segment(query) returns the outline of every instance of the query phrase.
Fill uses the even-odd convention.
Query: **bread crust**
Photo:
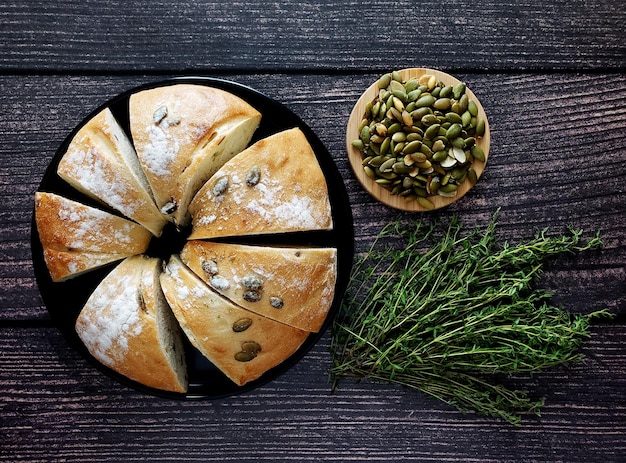
[[[35,222],[44,253],[44,258],[53,281],[59,281],[76,276],[84,272],[127,257],[145,252],[149,245],[152,235],[148,230],[136,223],[124,218],[61,196],[55,193],[35,192]]]
[[[176,341],[176,365],[166,352],[167,346],[162,345],[164,324],[172,323],[168,328],[174,330],[175,337],[178,329],[174,320],[162,320],[164,307],[160,305],[158,280],[161,264],[159,259],[142,256],[133,256],[122,261],[97,287],[86,303],[76,321],[75,328],[79,336],[93,357],[108,367],[125,376],[146,386],[162,390],[183,393],[187,391],[186,369],[181,340]]]
[[[250,105],[235,95],[217,88],[190,84],[176,84],[142,91],[131,95],[129,105],[131,132],[138,157],[150,184],[158,207],[165,213],[171,213],[170,219],[178,225],[186,225],[189,219],[187,209],[189,202],[205,181],[224,163],[247,146],[261,119],[261,114]]]
[[[109,263],[122,260],[97,286],[76,320],[75,329],[92,356],[107,367],[147,387],[182,393],[188,390],[182,331],[200,352],[239,387],[258,379],[296,353],[311,333],[320,331],[333,301],[336,281],[337,250],[333,248],[287,248],[217,244],[195,241],[200,238],[269,234],[333,229],[328,186],[313,149],[300,128],[285,130],[248,146],[262,115],[242,99],[225,91],[201,85],[177,84],[136,92],[128,98],[132,143],[107,107],[79,129],[59,163],[57,173],[78,191],[120,212],[126,218],[50,193],[38,192],[35,196],[35,216],[46,263],[54,281],[61,281]],[[163,269],[160,260],[145,255],[153,235],[159,237],[168,219],[182,229],[193,219],[190,240],[181,253],[189,267],[175,254]],[[207,260],[218,262],[220,277],[230,280],[230,289],[217,287],[203,267]],[[248,287],[239,283],[252,273],[264,279],[256,301],[249,300]]]
[[[189,269],[182,262],[178,256],[172,256],[167,264],[165,272],[161,274],[161,282],[164,293],[175,315],[190,341],[200,352],[237,385],[241,386],[260,377],[266,372],[284,361],[295,353],[308,336],[306,332],[253,313],[235,305],[213,291]],[[249,342],[257,343],[260,349],[250,361],[240,361],[234,357],[243,351]],[[233,330],[234,324],[245,319],[250,320],[250,327],[238,333]]]
[[[85,124],[76,134],[71,141],[66,152],[62,157],[57,168],[58,175],[79,191],[100,202],[118,211],[125,216],[143,225],[155,236],[160,236],[162,229],[167,221],[157,208],[147,181],[138,161],[134,148],[112,114],[109,108],[105,108]]]
[[[254,246],[193,240],[185,245],[180,254],[182,260],[191,270],[216,291],[235,303],[251,311],[286,324],[306,331],[317,332],[321,329],[332,304],[335,290],[337,263],[337,251],[333,248],[311,248]]]
[[[283,131],[258,141],[225,164],[199,191],[188,208],[192,216],[192,231],[189,238],[193,239],[330,229],[333,225],[327,183],[314,153],[304,134],[299,128]],[[255,170],[258,174],[258,181],[249,183],[250,176]]]

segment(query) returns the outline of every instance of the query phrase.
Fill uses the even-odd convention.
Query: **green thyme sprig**
[[[529,241],[514,245],[498,245],[496,237],[497,211],[484,231],[477,229],[462,235],[462,225],[456,217],[451,219],[447,227],[434,222],[427,224],[418,220],[408,228],[399,219],[388,224],[383,228],[367,253],[358,258],[353,268],[350,283],[333,326],[331,348],[333,359],[331,374],[335,388],[342,377],[352,377],[400,384],[429,394],[463,410],[502,418],[514,424],[520,424],[522,413],[539,413],[544,399],[530,399],[526,391],[512,390],[495,380],[499,375],[535,372],[582,359],[579,347],[581,340],[587,336],[590,320],[609,313],[602,311],[574,316],[550,303],[550,293],[532,286],[547,259],[554,256],[600,248],[602,243],[599,234],[582,243],[580,230],[568,229],[568,234],[552,237],[544,229]]]

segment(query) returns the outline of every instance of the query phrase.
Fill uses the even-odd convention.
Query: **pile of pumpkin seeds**
[[[394,195],[404,196],[407,201],[417,200],[421,206],[427,209],[433,209],[435,205],[427,198],[432,196],[455,197],[460,186],[467,181],[474,185],[478,176],[472,167],[473,161],[485,162],[485,153],[475,142],[485,133],[485,121],[478,117],[478,108],[475,102],[468,97],[464,83],[453,86],[438,81],[434,75],[425,74],[418,79],[412,78],[404,81],[398,71],[383,75],[377,82],[379,91],[377,97],[366,105],[365,115],[359,126],[359,137],[351,144],[362,152],[363,159],[362,164],[367,175]]]

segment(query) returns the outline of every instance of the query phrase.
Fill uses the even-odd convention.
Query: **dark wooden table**
[[[239,1],[32,1],[0,1],[0,190],[5,203],[0,213],[0,461],[138,462],[143,461],[302,461],[625,462],[626,456],[626,4],[619,0],[494,1],[351,1],[327,0],[291,2]],[[92,367],[70,347],[52,323],[38,292],[31,260],[30,233],[33,194],[59,144],[88,113],[113,96],[134,86],[172,76],[202,75],[223,78],[250,86],[289,107],[319,135],[343,176],[354,215],[356,252],[364,251],[380,227],[398,213],[379,204],[360,188],[347,163],[344,135],[347,118],[360,93],[383,72],[408,67],[435,67],[465,81],[481,100],[492,125],[491,155],[485,175],[466,197],[436,214],[444,218],[457,213],[469,226],[482,225],[500,207],[500,235],[510,241],[530,238],[538,228],[562,229],[568,224],[589,231],[601,230],[605,247],[599,252],[553,261],[540,282],[554,293],[554,302],[580,314],[606,308],[617,314],[615,319],[595,324],[582,348],[587,362],[545,372],[519,381],[547,401],[540,417],[527,417],[519,428],[494,419],[465,414],[423,394],[393,386],[345,381],[334,394],[328,381],[330,333],[326,332],[319,343],[293,368],[269,384],[242,395],[219,400],[183,402],[156,398],[120,385]]]

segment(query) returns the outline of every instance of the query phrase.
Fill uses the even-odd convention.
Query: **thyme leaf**
[[[333,361],[330,371],[335,389],[341,378],[351,377],[397,384],[422,391],[462,410],[500,418],[519,425],[523,414],[540,412],[545,399],[531,399],[526,391],[512,390],[497,380],[499,376],[535,372],[583,359],[579,347],[593,318],[610,315],[605,310],[586,315],[574,315],[550,304],[550,294],[532,285],[548,259],[558,255],[601,248],[602,243],[599,234],[583,243],[581,239],[582,231],[569,228],[568,233],[549,237],[546,229],[538,232],[533,239],[515,245],[497,244],[496,229],[498,211],[484,230],[477,229],[464,234],[461,222],[454,216],[446,227],[435,221],[429,224],[418,220],[406,227],[399,219],[386,224],[367,251],[356,260],[348,287],[332,329],[331,350]]]

